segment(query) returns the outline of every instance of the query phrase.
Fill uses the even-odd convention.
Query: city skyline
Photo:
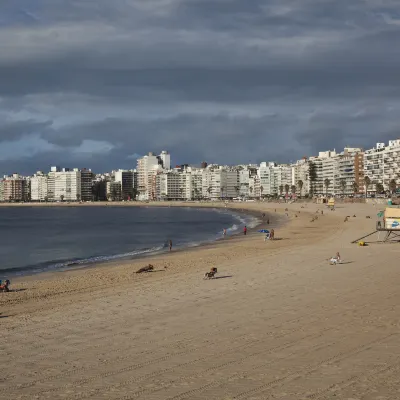
[[[163,149],[159,154],[151,152],[137,160],[137,169],[96,173],[90,169],[66,168],[52,166],[48,173],[38,172],[32,176],[22,176],[17,173],[0,179],[0,202],[27,202],[31,201],[58,202],[141,200],[186,200],[251,198],[258,199],[282,196],[290,197],[322,195],[365,196],[369,194],[380,195],[400,194],[400,139],[395,139],[385,143],[378,142],[371,150],[348,146],[340,152],[333,150],[320,151],[317,156],[305,157],[290,164],[279,164],[273,161],[265,161],[259,164],[245,164],[227,165],[202,163],[199,168],[188,164],[174,166],[171,162],[171,154]]]
[[[348,145],[370,148],[378,141],[385,142],[398,136],[400,107],[399,88],[400,55],[398,37],[400,33],[400,3],[389,0],[306,1],[252,0],[147,0],[110,1],[14,0],[0,3],[0,173],[36,171],[52,164],[90,166],[95,170],[109,170],[114,166],[124,169],[136,164],[136,158],[151,149],[168,148],[177,162],[258,163],[266,159],[286,162],[316,153],[318,149],[342,148]]]

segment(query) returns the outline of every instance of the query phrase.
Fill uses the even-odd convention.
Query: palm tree
[[[397,184],[395,179],[392,179],[389,183],[389,188],[392,194],[394,194],[397,188]]]
[[[328,178],[327,177],[324,181],[324,183],[326,190],[326,196],[328,196],[328,190],[331,183],[330,179]]]
[[[221,200],[224,196],[222,195],[224,195],[225,187],[221,187],[220,191],[221,191],[220,195],[221,193]]]
[[[279,188],[280,195],[284,194],[283,193],[283,189],[284,189],[283,185],[280,185]]]
[[[358,184],[357,182],[353,182],[352,185],[354,195],[355,194],[358,192],[359,188]]]
[[[293,185],[291,187],[291,193],[294,194],[296,193],[296,187],[297,186]]]
[[[382,184],[383,183],[376,183],[376,190],[377,194],[380,194],[384,192],[384,188]]]
[[[61,202],[65,201],[64,200],[64,195],[61,195],[60,198]]]
[[[253,187],[251,187],[249,189],[251,195],[253,192]]]
[[[288,184],[286,184],[284,188],[285,188],[285,192],[287,196],[288,195],[290,188]]]
[[[181,199],[183,199],[183,194],[184,190],[181,186],[181,188],[179,188],[180,198]]]
[[[304,185],[303,181],[301,180],[299,180],[298,183],[298,185],[300,193],[300,198],[302,195],[302,189]]]
[[[78,202],[80,202],[81,199],[81,195],[79,194],[78,193],[76,197]]]
[[[211,194],[212,188],[211,186],[207,188],[207,191],[210,198],[211,198]]]
[[[260,195],[261,199],[263,195],[263,190],[264,190],[263,186],[260,186],[260,191],[261,197]]]
[[[342,195],[344,196],[347,184],[346,185],[346,181],[343,177],[341,180],[340,178],[340,186],[342,191]]]
[[[365,197],[367,197],[368,190],[368,186],[369,187],[371,183],[371,179],[367,176],[366,175],[364,179],[365,187]]]

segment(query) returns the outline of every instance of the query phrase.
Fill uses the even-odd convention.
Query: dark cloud
[[[31,134],[36,134],[48,129],[51,125],[51,121],[42,122],[38,122],[32,119],[27,120],[12,121],[5,121],[0,120],[0,142],[5,141],[15,141],[19,139],[24,136]]]
[[[400,77],[400,3],[390,0],[376,2],[364,0],[287,0],[150,0],[108,1],[70,0],[16,0],[0,4],[0,125],[0,142],[15,142],[15,157],[0,162],[0,172],[27,171],[35,165],[89,163],[99,170],[134,166],[133,154],[143,154],[151,150],[169,149],[176,162],[199,162],[203,160],[228,163],[268,160],[288,161],[329,148],[341,149],[345,145],[368,147],[379,141],[398,136],[397,116],[400,111],[399,87]],[[41,135],[30,158],[26,151],[18,158],[18,140],[28,135]],[[105,148],[110,145],[107,154],[98,155],[97,143]],[[92,144],[93,154],[81,150]]]

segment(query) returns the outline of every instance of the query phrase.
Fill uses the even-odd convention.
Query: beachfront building
[[[359,148],[345,148],[343,152],[333,159],[336,163],[335,170],[336,168],[336,174],[334,184],[334,194],[337,195],[350,196],[357,194],[363,193],[364,189],[363,158],[363,151]]]
[[[48,175],[48,201],[55,201],[60,200],[55,198],[55,179],[56,173],[61,171],[61,168],[57,166],[52,166]]]
[[[80,201],[81,197],[81,172],[77,169],[70,170],[65,168],[58,172],[54,172],[54,182],[55,180],[54,197],[55,201]]]
[[[92,193],[93,198],[92,196],[93,201],[106,201],[107,199],[107,180],[106,180],[104,175],[96,175],[93,180]]]
[[[121,186],[121,196],[122,200],[132,200],[134,196],[134,174],[132,170],[119,170],[113,172],[114,178],[114,182],[119,183]]]
[[[95,175],[92,171],[91,169],[85,169],[87,168],[80,170],[81,178],[81,198],[80,196],[81,201],[92,201],[93,199],[93,181],[95,177]]]
[[[365,151],[364,160],[364,175],[369,178],[370,184],[365,188],[368,193],[372,192],[374,193],[378,191],[379,185],[383,186],[384,191],[391,191],[391,182],[395,181],[398,186],[400,182],[400,139],[396,140],[390,140],[387,146],[383,143],[377,143],[374,148]]]
[[[122,188],[120,183],[113,180],[109,180],[107,181],[106,182],[106,197],[108,201],[121,201],[122,199]]]
[[[309,194],[310,187],[309,180],[309,163],[306,157],[291,165],[292,171],[291,175],[292,179],[291,186],[295,186],[296,190],[296,195],[301,197]]]
[[[4,183],[2,179],[0,179],[0,202],[4,202]]]
[[[188,181],[190,181],[190,177],[188,178],[187,174],[185,174],[180,171],[175,169],[176,170],[162,171],[156,175],[156,199],[161,200],[183,200],[187,199],[188,193]]]
[[[274,191],[272,186],[273,180],[273,168],[277,165],[272,162],[266,163],[268,162],[262,162],[259,167],[257,171],[259,180],[259,189],[260,195],[267,196],[273,196]],[[255,180],[253,192],[256,193],[257,191],[257,183]]]
[[[202,169],[194,168],[190,167],[187,172],[190,172],[190,190],[189,188],[190,195],[190,199],[194,200],[198,200],[202,198],[203,194],[202,193],[202,177],[203,179]]]
[[[14,174],[10,176],[5,176],[2,182],[3,183],[2,188],[2,193],[3,201],[16,202],[26,201],[29,200],[26,196],[27,196],[26,187],[27,183],[26,179],[25,179],[18,174]]]
[[[250,180],[257,176],[258,172],[258,165],[240,165],[237,166],[239,185],[239,189],[238,196],[242,198],[248,198],[252,196],[254,192],[250,193]],[[254,187],[253,183],[252,184]]]
[[[182,166],[166,171],[160,171],[156,176],[156,194],[155,198],[158,200],[196,200],[202,198],[202,171],[203,170],[187,166]]]
[[[231,199],[238,196],[240,187],[239,180],[239,172],[237,168],[232,168],[212,165],[202,170],[202,190],[204,198],[213,199]]]
[[[154,155],[155,154],[151,152],[147,155],[137,160],[138,188],[139,200],[151,200],[155,199],[156,195],[156,180],[157,174],[163,170],[170,170],[170,156],[168,152],[164,151],[158,156]]]
[[[391,140],[383,153],[383,162],[384,166],[383,175],[383,185],[386,191],[391,191],[391,181],[396,182],[396,189],[400,189],[400,139],[395,140]]]
[[[48,199],[48,183],[49,177],[39,170],[30,180],[31,186],[31,193],[30,195],[31,201],[47,201]]]

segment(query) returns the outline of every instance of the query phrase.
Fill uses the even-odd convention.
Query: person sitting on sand
[[[10,281],[8,280],[3,281],[5,282],[1,281],[0,282],[0,291],[7,292],[9,292],[9,289]]]
[[[331,265],[335,265],[339,263],[341,263],[341,259],[340,254],[338,251],[334,257],[331,257],[330,262]]]

